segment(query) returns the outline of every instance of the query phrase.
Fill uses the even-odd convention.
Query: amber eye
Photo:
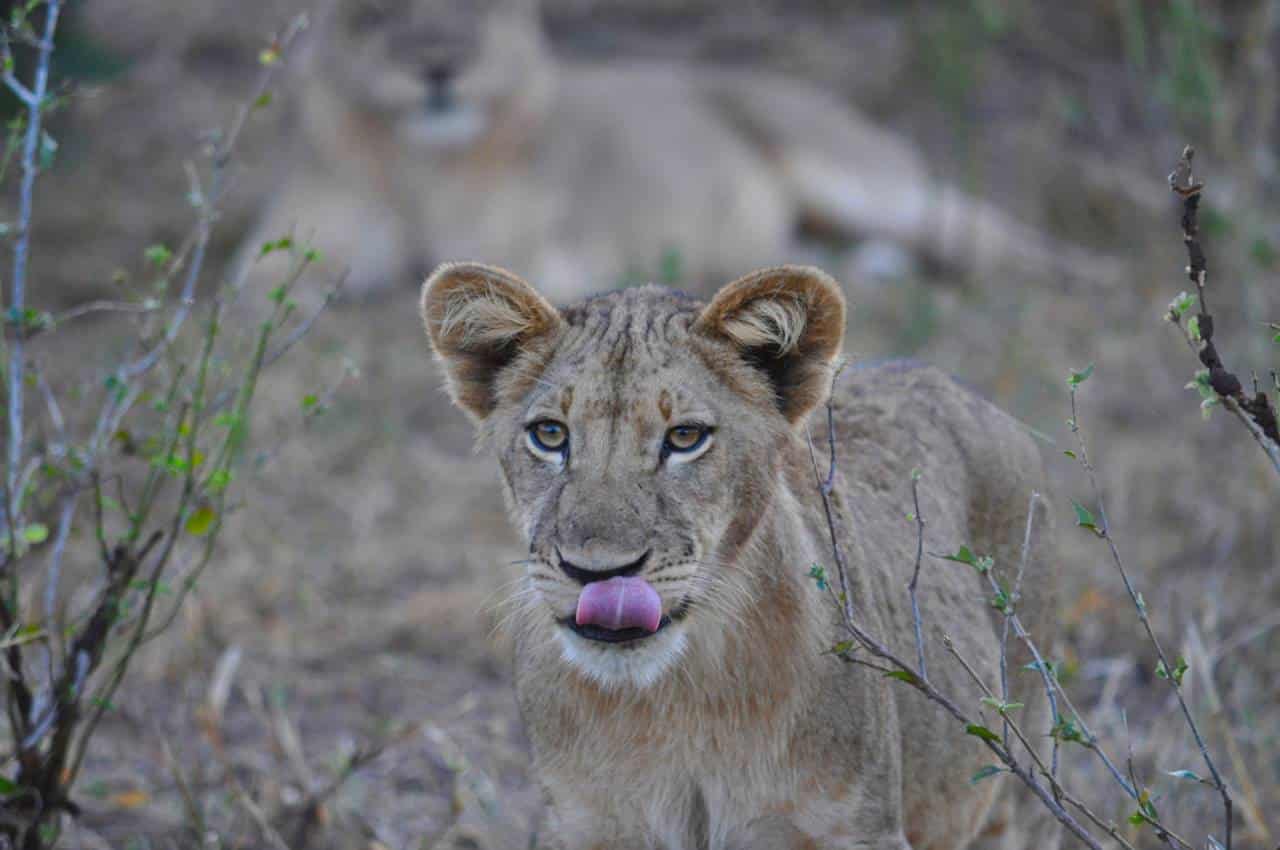
[[[543,420],[532,424],[527,429],[531,440],[537,449],[550,452],[562,452],[568,448],[568,432],[567,427],[560,423],[550,420]]]
[[[667,451],[675,453],[686,453],[691,452],[702,446],[711,430],[703,425],[687,424],[685,425],[678,425],[668,430],[665,440],[664,447]]]

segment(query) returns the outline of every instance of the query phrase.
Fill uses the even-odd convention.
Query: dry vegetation
[[[1163,820],[1180,833],[1199,836],[1222,817],[1217,795],[1168,771],[1202,770],[1199,753],[1104,548],[1090,531],[1072,532],[1071,497],[1088,504],[1089,481],[1063,451],[1079,451],[1068,426],[1067,368],[1096,364],[1079,409],[1111,523],[1168,654],[1188,659],[1182,690],[1236,798],[1235,848],[1270,850],[1280,841],[1280,534],[1275,522],[1280,486],[1256,444],[1224,410],[1202,419],[1191,382],[1199,364],[1162,320],[1185,283],[1177,204],[1163,177],[1187,138],[1198,143],[1197,174],[1210,185],[1198,222],[1212,260],[1210,295],[1222,355],[1243,378],[1253,367],[1265,383],[1280,359],[1268,321],[1280,321],[1280,217],[1275,75],[1280,28],[1275,3],[1093,2],[1070,5],[981,0],[951,4],[717,3],[550,0],[550,26],[558,49],[577,56],[674,56],[777,67],[837,88],[925,146],[937,169],[1064,237],[1132,258],[1130,285],[1113,291],[1067,291],[1054,280],[952,280],[921,267],[889,280],[869,274],[871,247],[814,244],[811,251],[845,280],[853,310],[846,348],[859,358],[910,355],[946,365],[1044,435],[1062,543],[1062,679],[1091,726],[1138,784],[1152,788]],[[245,509],[230,515],[215,562],[167,635],[145,648],[103,722],[73,797],[84,813],[66,832],[69,847],[527,847],[539,813],[491,609],[520,553],[489,467],[469,456],[470,429],[438,389],[406,284],[397,294],[341,308],[312,331],[265,389],[270,417],[256,436],[272,455],[250,478]],[[251,86],[262,42],[296,10],[288,0],[208,2],[178,21],[146,0],[104,0],[77,8],[70,31],[118,63],[109,77],[79,81],[51,127],[62,148],[38,192],[30,302],[49,310],[114,292],[113,276],[141,276],[147,244],[177,244],[191,219],[183,161]],[[210,259],[216,272],[284,159],[277,141],[288,123],[287,87],[250,130]],[[28,346],[60,390],[73,394],[101,384],[96,369],[123,346],[115,319],[87,320],[53,347],[38,337]],[[1100,791],[1090,802],[1138,847],[1159,845],[1151,829],[1127,823],[1133,810],[1089,753],[1063,748],[1063,769]],[[290,439],[306,396],[327,401],[300,439]],[[910,505],[911,483],[904,471],[902,505]]]

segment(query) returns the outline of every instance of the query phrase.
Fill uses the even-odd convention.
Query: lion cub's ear
[[[732,344],[749,364],[765,373],[773,389],[778,408],[789,422],[796,423],[827,397],[832,364],[841,349],[845,326],[845,302],[839,286],[829,275],[813,267],[785,266],[753,272],[723,287],[699,316],[694,329]]]
[[[527,347],[539,340],[550,338],[561,328],[563,321],[556,309],[523,280],[502,269],[474,263],[447,263],[438,267],[427,279],[422,288],[421,313],[430,342],[446,373],[449,391],[455,403],[477,420],[484,420],[494,409],[502,371]]]

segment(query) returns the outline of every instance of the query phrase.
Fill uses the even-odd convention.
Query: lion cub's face
[[[520,625],[553,633],[567,662],[605,685],[648,685],[670,669],[693,640],[716,640],[752,602],[736,560],[770,507],[780,469],[780,452],[795,436],[795,426],[826,391],[827,369],[843,333],[843,303],[836,284],[816,269],[784,268],[760,272],[727,287],[707,306],[657,286],[626,290],[557,311],[523,283],[498,269],[452,264],[435,272],[424,289],[423,313],[432,342],[445,365],[454,399],[480,422],[484,442],[499,458],[513,513],[529,543],[526,591],[517,602]]]
[[[469,144],[491,128],[500,112],[531,96],[545,62],[542,37],[533,0],[338,0],[325,25],[319,60],[313,66],[317,75],[338,91],[349,106],[391,126],[401,142],[431,150]]]

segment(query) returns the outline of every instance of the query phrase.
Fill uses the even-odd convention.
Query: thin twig
[[[53,42],[61,7],[61,0],[46,0],[44,38],[39,46],[32,87],[28,90],[13,75],[7,36],[4,40],[5,68],[4,81],[26,107],[27,115],[21,162],[22,170],[19,194],[19,210],[11,276],[9,307],[19,325],[9,350],[7,407],[8,411],[8,457],[6,498],[13,501],[21,498],[17,485],[17,477],[23,464],[23,390],[26,370],[23,329],[33,201],[34,183],[39,171],[38,154],[42,138],[43,120]],[[15,509],[13,522],[21,522],[21,515]]]
[[[1183,694],[1175,666],[1171,664],[1154,629],[1145,602],[1133,583],[1113,537],[1105,505],[1094,467],[1089,458],[1087,445],[1080,427],[1076,399],[1076,385],[1072,384],[1070,390],[1071,415],[1068,426],[1076,438],[1079,451],[1078,460],[1087,473],[1093,498],[1098,511],[1098,526],[1095,531],[1107,544],[1112,561],[1135,608],[1148,639],[1155,650],[1167,680],[1176,697],[1181,710],[1222,801],[1224,812],[1225,849],[1232,850],[1233,802],[1229,789],[1222,777]]]

